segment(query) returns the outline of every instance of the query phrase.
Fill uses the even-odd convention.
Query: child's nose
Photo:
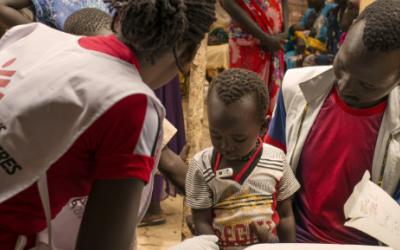
[[[221,150],[225,152],[226,151],[231,151],[232,147],[232,143],[229,142],[229,140],[222,140],[220,147],[221,147]]]

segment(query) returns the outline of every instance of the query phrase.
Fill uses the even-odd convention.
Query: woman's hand
[[[272,35],[270,36],[266,35],[264,39],[260,40],[261,44],[261,47],[266,51],[270,52],[270,53],[278,51],[283,49],[284,44],[286,41],[286,39],[281,37],[283,36],[279,34],[277,35]]]

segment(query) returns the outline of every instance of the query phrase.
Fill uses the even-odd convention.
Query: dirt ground
[[[165,224],[156,226],[140,227],[138,230],[138,250],[162,250],[167,249],[172,246],[178,244],[181,240],[182,222],[183,212],[183,198],[178,196],[174,198],[169,198],[163,201],[161,205],[167,220]]]

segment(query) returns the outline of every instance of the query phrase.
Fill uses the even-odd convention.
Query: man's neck
[[[364,103],[360,103],[355,101],[351,99],[349,99],[342,95],[342,94],[339,88],[338,89],[338,94],[341,100],[342,100],[349,106],[353,108],[361,109],[374,107],[375,106],[384,101],[387,97],[382,98],[376,101],[368,102]]]

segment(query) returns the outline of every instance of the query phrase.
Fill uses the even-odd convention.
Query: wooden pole
[[[204,116],[204,99],[205,101],[204,91],[206,79],[206,71],[207,59],[206,57],[208,36],[201,43],[200,47],[192,63],[190,71],[190,76],[188,92],[188,105],[186,117],[186,125],[187,143],[190,147],[190,151],[188,157],[189,161],[193,156],[193,155],[201,150],[202,135]],[[183,240],[192,236],[186,224],[186,216],[190,214],[190,210],[184,203],[183,208],[182,235]]]

